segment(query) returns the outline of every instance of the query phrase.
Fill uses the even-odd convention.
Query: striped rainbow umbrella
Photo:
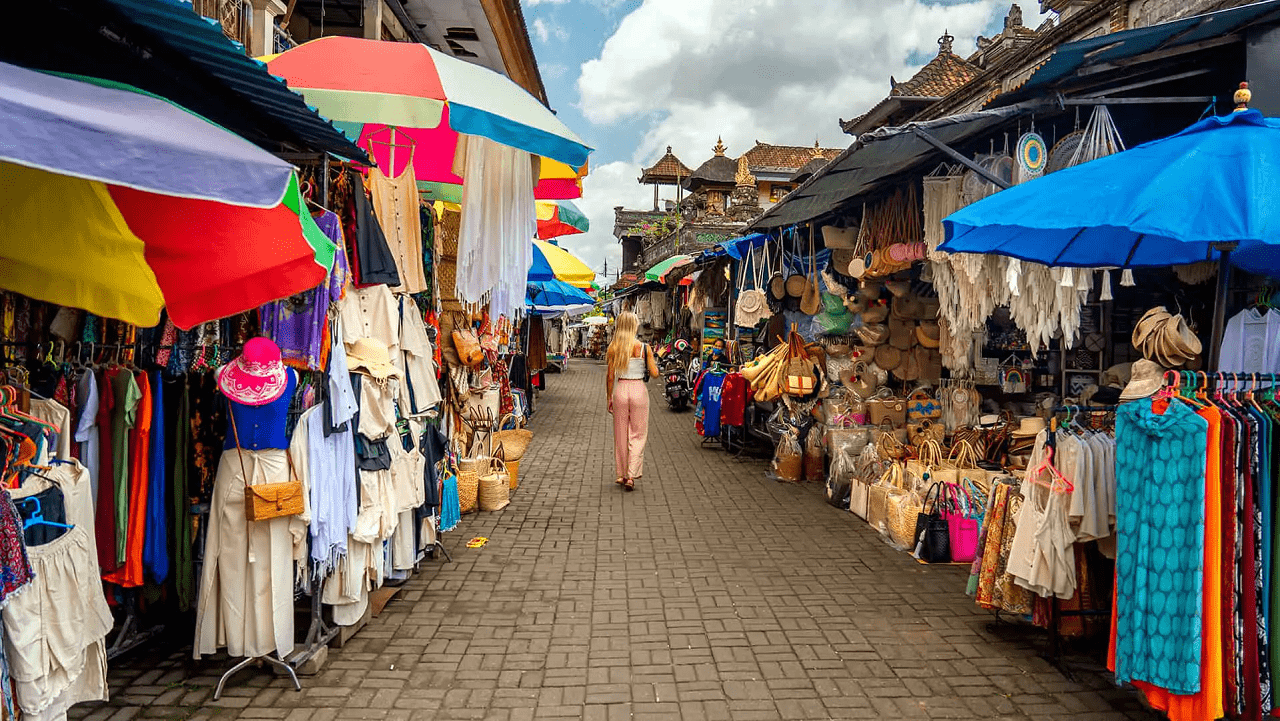
[[[683,254],[678,254],[659,262],[644,272],[644,281],[666,283],[666,276],[672,269],[688,265],[694,262],[692,256]]]
[[[142,326],[156,325],[165,306],[175,325],[185,329],[315,287],[325,278],[337,250],[308,213],[292,165],[169,101],[122,84],[90,78],[51,75],[0,62],[0,198],[0,225],[6,232],[0,247],[0,288]]]
[[[424,45],[333,36],[310,41],[280,54],[264,58],[270,72],[282,78],[327,117],[371,149],[376,161],[389,175],[399,175],[411,154],[416,181],[428,185],[461,186],[464,180],[452,171],[459,134],[481,136],[541,157],[543,166],[535,198],[564,199],[581,197],[581,182],[591,149],[550,110],[508,78],[489,69],[448,56]],[[378,134],[399,136],[404,147],[396,149],[396,163],[390,163],[391,146],[369,141]],[[432,199],[452,200],[445,186]]]
[[[558,237],[583,233],[589,230],[589,220],[576,205],[566,199],[557,201],[538,201],[536,205],[537,221],[537,237],[542,240],[547,240]]]

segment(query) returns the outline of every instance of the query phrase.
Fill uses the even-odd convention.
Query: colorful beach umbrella
[[[539,257],[551,268],[554,278],[576,287],[584,289],[590,287],[595,277],[595,272],[588,266],[567,250],[548,242],[540,240],[534,240],[534,267],[538,266],[540,262]]]
[[[0,220],[6,236],[0,247],[0,288],[143,326],[156,325],[165,306],[175,324],[185,329],[318,286],[331,267],[336,249],[308,214],[291,167],[255,146],[165,100],[122,85],[54,76],[0,63]]]
[[[664,260],[656,264],[644,272],[644,280],[650,282],[666,282],[665,277],[670,270],[690,264],[694,262],[691,256],[682,254],[678,254]]]
[[[536,210],[537,214],[537,237],[544,240],[569,235],[584,233],[589,230],[589,220],[572,202],[565,200],[559,201],[538,201]]]
[[[591,149],[544,105],[509,79],[489,69],[451,57],[424,45],[332,36],[307,42],[283,53],[265,58],[269,71],[282,78],[327,117],[369,148],[368,139],[389,125],[402,131],[412,149],[397,149],[397,163],[389,163],[391,148],[372,144],[376,160],[389,174],[398,175],[403,164],[400,153],[412,152],[415,177],[419,182],[461,186],[462,180],[453,170],[458,134],[481,136],[541,157],[544,162],[536,197],[560,199],[581,197],[580,181]]]

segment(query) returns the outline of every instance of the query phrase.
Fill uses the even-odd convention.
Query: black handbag
[[[942,483],[934,483],[926,494],[921,510],[917,515],[915,534],[917,556],[928,563],[949,563],[951,559],[949,525],[942,513]]]

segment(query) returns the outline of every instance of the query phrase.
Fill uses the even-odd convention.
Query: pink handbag
[[[954,484],[948,483],[945,488],[947,500],[943,516],[948,525],[952,562],[957,563],[971,563],[977,556],[979,536],[979,522],[967,516],[963,507],[964,493]]]

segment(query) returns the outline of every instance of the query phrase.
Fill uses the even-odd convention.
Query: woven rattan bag
[[[237,427],[231,407],[234,403],[228,403],[228,411],[235,441],[237,453],[246,484],[244,488],[246,518],[251,521],[262,521],[301,514],[304,509],[302,482],[295,477],[289,450],[285,449],[288,466],[289,480],[284,482],[250,485],[251,476],[247,473]]]
[[[481,511],[496,511],[501,510],[510,504],[509,498],[510,482],[507,467],[500,457],[494,457],[478,481],[478,504]],[[501,454],[501,449],[496,453]]]
[[[480,466],[487,466],[489,460],[486,456],[476,458],[468,458],[460,460],[457,481],[460,510],[462,514],[474,512],[477,508],[480,472]]]

